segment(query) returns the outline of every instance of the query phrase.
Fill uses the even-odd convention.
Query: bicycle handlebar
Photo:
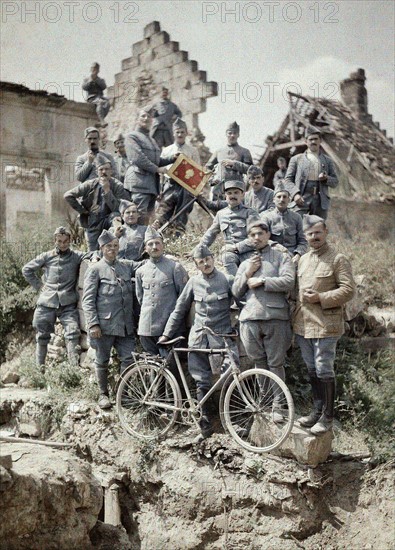
[[[235,333],[230,333],[224,334],[216,333],[209,327],[206,326],[201,329],[202,330],[214,336],[225,338],[233,338],[238,336],[237,330]]]

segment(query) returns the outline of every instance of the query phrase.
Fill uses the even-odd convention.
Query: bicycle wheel
[[[294,407],[292,397],[286,385],[280,378],[269,371],[261,369],[251,369],[241,374],[232,381],[225,395],[224,408],[222,412],[226,427],[233,439],[244,448],[250,451],[260,453],[271,451],[278,447],[286,439],[292,428],[294,420]]]
[[[174,424],[177,418],[178,410],[181,406],[181,396],[180,389],[173,375],[155,362],[139,362],[122,376],[118,388],[116,398],[116,409],[122,427],[131,435],[148,440],[157,438],[166,434]]]

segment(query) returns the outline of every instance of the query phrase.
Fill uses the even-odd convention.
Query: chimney
[[[344,104],[351,109],[354,114],[360,119],[364,119],[368,118],[368,106],[367,91],[365,85],[366,78],[364,69],[360,68],[355,72],[351,73],[349,77],[340,82],[341,99]]]

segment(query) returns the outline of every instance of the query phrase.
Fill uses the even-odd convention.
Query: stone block
[[[0,458],[0,466],[1,466],[7,470],[8,470],[12,468],[12,456],[9,454],[5,454],[7,455],[1,455]]]
[[[321,463],[325,462],[331,451],[333,436],[332,430],[329,431],[319,436],[315,436],[307,429],[294,425],[290,433],[287,438],[280,447],[270,452],[273,454],[288,458],[294,458],[299,462],[314,467]],[[256,420],[251,429],[251,438],[261,446],[265,446],[270,441],[274,441],[274,436],[278,436],[278,430],[281,429],[281,425],[278,426],[271,422],[260,422]]]
[[[41,437],[42,433],[42,429],[39,421],[35,420],[31,420],[28,422],[21,422],[19,425],[19,436]]]
[[[132,47],[132,57],[137,56],[145,51],[146,51],[147,48],[149,48],[149,41],[146,39],[143,40],[135,43],[134,43]]]
[[[150,37],[150,44],[151,48],[155,48],[161,45],[166,44],[170,41],[170,37],[168,33],[164,31],[160,31],[162,32],[155,34]]]
[[[152,49],[151,50],[150,48],[145,51],[139,54],[139,64],[143,66],[146,66],[150,64],[151,62],[155,57],[155,55]]]
[[[216,97],[218,94],[218,83],[213,81],[208,81],[210,82],[205,82],[204,87],[205,93],[204,98],[211,97]]]
[[[170,41],[157,47],[153,49],[155,59],[160,59],[158,58],[164,57],[170,54],[171,53],[180,51],[179,50],[179,42],[174,41]]]
[[[173,67],[173,72],[174,78],[178,78],[185,75],[189,75],[192,73],[196,72],[198,68],[198,64],[197,62],[192,60],[190,60],[183,62],[179,63]]]
[[[122,71],[129,69],[135,68],[139,65],[139,61],[138,57],[135,57],[133,56],[122,60],[121,64],[122,68]]]
[[[167,67],[160,70],[156,71],[155,76],[155,80],[157,84],[169,84],[170,81],[174,78],[173,73],[173,68],[171,67]]]
[[[18,373],[12,371],[8,371],[3,375],[1,380],[3,384],[17,384],[19,381],[20,377]]]
[[[144,38],[149,38],[153,35],[157,33],[160,33],[160,22],[158,21],[153,21],[144,27]]]
[[[188,102],[188,111],[194,113],[200,113],[205,111],[205,100],[200,98],[196,98],[198,99],[190,99]]]
[[[78,308],[79,317],[80,323],[80,329],[85,332],[87,332],[87,325],[85,316],[84,311],[80,308]]]

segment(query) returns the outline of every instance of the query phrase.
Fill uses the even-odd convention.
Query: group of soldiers
[[[111,407],[108,384],[108,366],[112,349],[116,348],[122,372],[132,363],[137,336],[144,351],[152,355],[167,356],[165,342],[185,332],[185,319],[194,303],[194,315],[188,343],[189,347],[202,349],[223,347],[223,341],[201,330],[206,326],[221,334],[232,334],[231,309],[237,309],[240,337],[247,355],[257,368],[269,369],[285,381],[284,365],[294,332],[310,377],[314,404],[310,414],[298,422],[318,435],[331,429],[334,416],[335,382],[334,362],[337,342],[344,331],[343,305],[353,297],[355,287],[349,261],[327,243],[328,230],[326,220],[330,202],[328,189],[338,183],[332,160],[320,150],[320,131],[310,126],[305,133],[307,151],[291,158],[287,170],[285,159],[279,157],[273,190],[265,186],[262,168],[253,165],[250,151],[238,144],[240,129],[235,121],[226,128],[227,145],[212,155],[206,167],[213,172],[211,200],[201,199],[205,208],[216,212],[212,223],[191,253],[198,274],[190,278],[181,263],[165,254],[161,226],[184,207],[192,196],[168,176],[166,166],[173,164],[180,152],[199,164],[199,152],[186,142],[187,127],[177,106],[168,100],[168,90],[163,90],[160,105],[139,111],[135,130],[114,140],[116,158],[99,148],[99,131],[93,127],[85,129],[85,140],[89,149],[76,160],[76,177],[81,183],[64,194],[65,199],[79,215],[80,223],[85,229],[89,252],[85,254],[70,249],[71,233],[62,226],[54,232],[55,247],[27,263],[23,269],[24,277],[40,292],[33,323],[37,333],[36,364],[44,365],[49,341],[57,318],[62,323],[70,362],[77,363],[80,332],[76,289],[79,267],[85,257],[91,260],[85,276],[82,303],[91,347],[95,350],[95,368],[100,391],[99,406],[104,409]],[[188,369],[196,384],[199,400],[212,387],[212,368],[209,356],[191,351],[188,355]],[[225,272],[218,269],[210,247],[221,232],[225,241],[220,255]],[[210,409],[205,405],[200,423],[202,438],[212,434]],[[283,422],[282,408],[274,402],[272,413],[274,422]],[[152,134],[152,112],[167,120],[167,126],[159,123]],[[185,209],[176,221],[185,231],[189,210]],[[291,326],[290,302],[295,299],[296,303]],[[169,119],[172,123],[173,143],[169,143]]]

